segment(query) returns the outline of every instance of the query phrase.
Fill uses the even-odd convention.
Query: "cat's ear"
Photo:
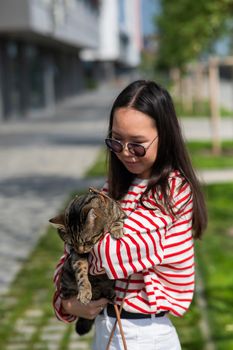
[[[64,214],[60,214],[50,219],[49,221],[52,225],[53,226],[58,229],[63,230],[65,230],[65,218]]]
[[[85,223],[86,225],[90,225],[90,227],[91,227],[95,225],[95,220],[97,216],[95,210],[96,209],[91,208],[88,213],[86,219]]]
[[[69,237],[68,237],[65,225],[65,215],[63,214],[61,214],[49,220],[50,223],[56,228],[58,233],[60,237],[65,243],[69,243]]]

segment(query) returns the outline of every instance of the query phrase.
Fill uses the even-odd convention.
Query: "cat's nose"
[[[79,246],[78,248],[78,252],[81,254],[85,253],[84,246]]]

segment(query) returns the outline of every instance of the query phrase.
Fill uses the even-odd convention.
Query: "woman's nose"
[[[125,144],[123,149],[122,152],[123,154],[128,156],[131,155],[132,155],[129,151],[128,146],[129,145]]]

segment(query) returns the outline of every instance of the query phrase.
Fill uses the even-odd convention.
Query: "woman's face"
[[[132,108],[128,108],[122,107],[123,108],[116,109],[114,113],[112,131],[112,138],[122,142],[124,145],[129,142],[142,144],[145,148],[150,147],[146,150],[146,154],[142,157],[138,157],[130,153],[126,146],[121,153],[115,153],[118,158],[124,165],[128,171],[136,175],[141,178],[145,179],[150,177],[152,167],[156,159],[157,155],[158,138],[157,129],[154,122],[152,118],[147,115]]]

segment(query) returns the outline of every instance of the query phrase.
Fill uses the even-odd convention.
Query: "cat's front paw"
[[[110,233],[113,238],[118,239],[124,236],[124,229],[123,231],[124,222],[122,220],[118,220],[118,221],[113,223],[110,228]]]
[[[116,239],[119,239],[123,237],[124,235],[124,234],[123,230],[117,230],[113,232],[110,232],[112,237]]]
[[[91,301],[92,297],[92,293],[91,290],[84,289],[80,289],[78,293],[77,298],[81,303],[86,305],[87,304]]]
[[[124,232],[122,227],[120,226],[116,226],[111,228],[110,233],[113,238],[118,239],[124,236]]]

